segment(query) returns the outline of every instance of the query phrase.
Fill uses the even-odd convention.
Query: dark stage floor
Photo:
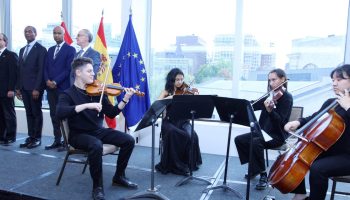
[[[55,185],[65,154],[65,152],[58,152],[54,150],[44,150],[44,146],[52,143],[52,137],[43,136],[42,146],[34,149],[20,149],[19,144],[26,138],[25,134],[18,134],[17,142],[8,146],[0,146],[0,158],[1,162],[0,173],[0,199],[67,199],[82,200],[91,199],[91,193],[92,183],[88,169],[85,174],[81,174],[84,165],[68,163],[59,186]],[[224,173],[224,165],[225,157],[223,156],[208,154],[202,154],[203,160],[203,164],[199,170],[193,173],[196,176],[209,176],[214,178],[209,186],[201,182],[193,180],[184,185],[177,187],[174,185],[185,177],[171,174],[165,175],[155,172],[155,186],[160,186],[159,192],[170,199],[177,200],[202,200],[209,199],[213,200],[234,199],[240,199],[234,193],[220,189],[207,193],[201,192],[208,187],[222,184]],[[115,170],[116,156],[105,156],[103,169],[105,193],[107,199],[119,199],[127,197],[136,193],[145,191],[151,187],[151,148],[139,146],[136,146],[129,163],[126,173],[128,178],[139,184],[138,190],[131,190],[111,185],[111,180]],[[246,181],[243,176],[246,170],[246,166],[241,166],[237,157],[230,157],[228,172],[228,185],[240,193],[245,200],[246,198]],[[267,195],[271,195],[276,197],[276,199],[290,199],[292,195],[283,195],[278,190],[270,188],[266,190],[260,191],[255,190],[254,187],[259,178],[254,178],[251,183],[250,199],[262,199]],[[349,185],[338,184],[338,188],[349,191]],[[337,195],[336,199],[341,200],[350,198],[345,196]],[[159,160],[159,156],[156,153],[156,164]]]

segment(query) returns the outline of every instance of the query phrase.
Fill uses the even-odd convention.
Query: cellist
[[[255,188],[258,190],[262,190],[266,189],[268,185],[267,180],[267,176],[264,157],[264,149],[268,149],[278,147],[284,144],[285,140],[288,136],[288,133],[284,131],[283,127],[288,121],[290,116],[293,103],[293,97],[287,90],[287,76],[283,69],[274,69],[268,73],[268,92],[272,94],[268,97],[261,98],[253,103],[254,110],[261,110],[261,114],[259,119],[259,123],[261,127],[266,133],[272,137],[272,140],[266,141],[259,136],[255,135],[253,137],[253,147],[251,177],[249,177],[246,173],[245,178],[251,178],[260,174],[260,178],[258,183]],[[235,138],[235,142],[240,160],[241,164],[244,164],[249,162],[250,133],[246,133],[238,136]]]
[[[300,200],[304,199],[319,200],[325,199],[328,187],[328,177],[350,175],[350,108],[350,97],[349,93],[350,85],[350,65],[346,64],[336,68],[331,73],[333,90],[337,98],[332,98],[325,101],[320,110],[308,117],[299,119],[295,121],[290,122],[285,125],[284,129],[289,132],[294,131],[299,127],[301,127],[329,105],[335,100],[337,101],[339,105],[335,107],[335,112],[343,119],[346,126],[345,131],[337,142],[326,151],[322,153],[311,165],[309,174],[310,192],[309,197],[306,196],[305,180],[291,193],[295,193],[293,200]]]

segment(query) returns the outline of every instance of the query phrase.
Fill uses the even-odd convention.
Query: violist
[[[267,188],[268,184],[264,155],[264,149],[275,148],[281,146],[285,143],[285,139],[288,137],[288,133],[283,128],[288,121],[291,113],[293,102],[292,95],[287,90],[287,76],[283,69],[274,69],[268,73],[268,85],[267,90],[272,94],[253,103],[254,110],[261,110],[261,114],[259,119],[259,123],[262,130],[266,132],[273,140],[266,141],[259,135],[253,135],[253,151],[251,160],[252,172],[250,177],[246,173],[245,178],[251,178],[252,178],[260,174],[260,178],[258,183],[255,188],[258,190],[263,190]],[[235,142],[241,164],[245,164],[249,162],[250,138],[252,133],[248,133],[237,136]]]
[[[350,97],[349,93],[350,85],[350,65],[346,64],[336,68],[331,73],[333,90],[337,98],[332,98],[325,101],[320,110],[316,112],[311,116],[287,123],[284,128],[287,132],[294,131],[305,124],[334,101],[335,99],[340,104],[335,107],[335,111],[344,121],[346,127],[340,139],[326,151],[321,154],[311,165],[309,175],[310,193],[308,198],[306,194],[305,182],[303,179],[302,183],[291,193],[295,193],[293,200],[303,200],[301,199],[320,200],[325,199],[328,187],[328,181],[329,177],[337,176],[350,175],[350,108]]]

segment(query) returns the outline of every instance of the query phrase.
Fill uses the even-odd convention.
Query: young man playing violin
[[[93,61],[89,58],[82,57],[75,59],[72,63],[72,70],[75,75],[74,84],[60,95],[57,107],[56,114],[59,119],[67,118],[70,130],[69,143],[76,148],[88,151],[88,159],[90,167],[90,174],[93,180],[93,188],[92,195],[93,199],[104,199],[104,195],[102,177],[102,147],[103,143],[110,144],[120,147],[115,174],[111,184],[136,189],[138,185],[130,181],[125,177],[125,170],[133,150],[135,141],[132,136],[119,131],[107,128],[103,128],[103,123],[104,115],[113,118],[120,113],[134,93],[134,89],[128,88],[124,89],[126,93],[122,101],[115,106],[111,104],[106,95],[102,96],[102,103],[100,103],[100,96],[89,96],[86,92],[86,86],[94,81]]]
[[[284,128],[288,132],[294,131],[298,128],[304,125],[333,102],[337,101],[338,105],[334,109],[336,113],[340,116],[345,124],[345,130],[339,139],[328,150],[321,153],[311,165],[309,174],[310,190],[309,198],[306,195],[305,183],[304,179],[301,183],[292,193],[296,193],[292,200],[310,199],[311,200],[320,200],[325,199],[328,187],[328,181],[329,177],[350,175],[350,108],[350,97],[349,93],[350,85],[350,65],[343,65],[338,67],[331,72],[333,90],[337,98],[328,99],[322,106],[321,109],[312,115],[311,116],[287,123]]]
[[[244,178],[252,178],[260,174],[260,178],[258,183],[255,188],[258,190],[262,190],[266,189],[268,185],[267,180],[267,176],[264,157],[264,149],[275,148],[281,146],[285,143],[285,140],[288,136],[288,134],[283,128],[288,121],[290,116],[293,103],[292,95],[287,90],[287,78],[285,72],[281,69],[274,69],[268,73],[268,91],[271,95],[258,100],[253,103],[254,110],[261,110],[259,121],[262,130],[264,130],[267,134],[271,136],[272,140],[266,141],[259,135],[253,135],[253,149],[251,161],[251,177],[249,177],[247,173]],[[245,164],[249,162],[249,154],[251,139],[251,133],[248,133],[237,136],[235,142],[240,160],[241,164]]]

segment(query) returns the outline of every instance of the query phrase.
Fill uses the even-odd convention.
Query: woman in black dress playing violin
[[[291,113],[293,102],[292,95],[287,90],[287,80],[286,73],[281,69],[274,69],[268,73],[268,90],[269,96],[259,99],[252,103],[254,110],[261,110],[259,121],[261,129],[267,133],[273,140],[266,141],[258,135],[253,135],[253,145],[251,177],[249,177],[246,173],[245,178],[252,178],[259,174],[260,174],[260,179],[255,188],[258,190],[262,190],[267,188],[267,176],[264,157],[264,150],[281,146],[285,143],[285,139],[288,137],[288,133],[283,128],[288,121]],[[247,133],[238,136],[235,138],[235,142],[240,160],[242,164],[249,163],[249,158],[250,140],[251,134]]]
[[[161,130],[163,142],[163,151],[161,157],[160,163],[155,166],[157,170],[165,174],[169,172],[176,174],[183,175],[187,175],[189,171],[189,164],[192,163],[191,169],[196,171],[202,162],[199,145],[198,135],[194,131],[194,140],[192,152],[192,159],[190,163],[189,159],[191,133],[191,123],[187,120],[170,120],[166,113],[162,121],[162,125]],[[188,91],[184,91],[185,87],[183,87],[184,81],[184,75],[182,71],[178,68],[174,68],[167,74],[165,88],[160,94],[159,99],[172,98],[173,95],[181,93],[189,93]],[[198,94],[198,92],[194,92],[191,89],[191,93]]]

